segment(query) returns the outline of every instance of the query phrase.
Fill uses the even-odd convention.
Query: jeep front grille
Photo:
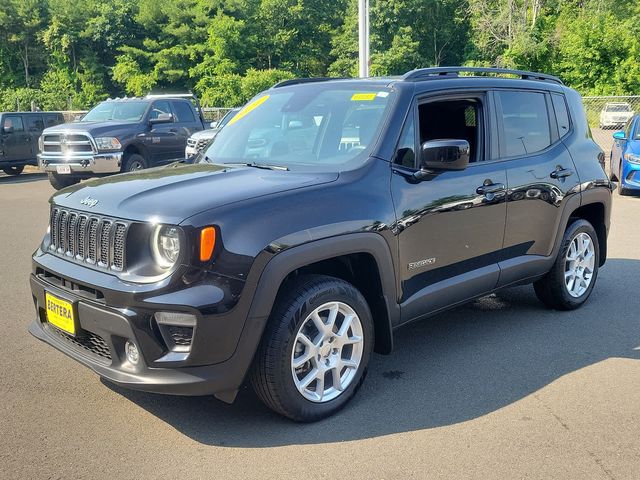
[[[89,135],[82,133],[61,133],[59,134],[45,134],[43,137],[43,153],[64,156],[79,153],[94,153],[93,141]]]
[[[55,254],[69,259],[94,265],[100,268],[122,271],[125,266],[125,258],[126,236],[129,224],[120,220],[78,212],[54,206],[51,211],[50,224],[50,234],[51,240],[50,251]]]

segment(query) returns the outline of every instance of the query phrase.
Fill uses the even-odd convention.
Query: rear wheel
[[[69,186],[79,183],[80,179],[76,177],[64,175],[60,175],[56,173],[50,172],[49,171],[48,176],[50,183],[56,190],[60,190]]]
[[[320,420],[338,411],[354,396],[365,377],[373,345],[373,325],[370,311],[365,299],[354,286],[342,280],[328,276],[310,275],[300,277],[287,285],[276,302],[251,372],[251,382],[254,390],[265,404],[278,413],[296,421],[307,422]]]
[[[599,245],[596,233],[592,225],[587,220],[579,219],[570,224],[564,234],[561,247],[553,267],[543,278],[534,283],[534,288],[537,296],[546,306],[559,310],[570,310],[580,307],[589,297],[594,287],[597,278],[599,263]]]
[[[3,167],[3,171],[8,175],[16,176],[21,174],[24,170],[24,166],[11,166],[7,167]]]
[[[146,161],[144,157],[138,154],[131,154],[126,157],[124,162],[124,166],[123,171],[126,172],[131,172],[141,170],[147,168]]]

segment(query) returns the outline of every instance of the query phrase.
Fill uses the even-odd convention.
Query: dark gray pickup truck
[[[197,99],[191,94],[173,95],[150,95],[144,98],[127,98],[104,101],[92,109],[80,121],[45,129],[40,139],[38,160],[41,168],[48,173],[50,181],[54,188],[59,189],[78,183],[80,179],[136,170],[166,164],[184,157],[184,152],[188,137],[205,127]]]

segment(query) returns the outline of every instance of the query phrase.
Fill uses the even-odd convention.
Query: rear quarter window
[[[552,94],[551,96],[556,118],[558,128],[559,136],[562,137],[567,134],[570,130],[570,121],[568,111],[565,100],[563,95],[557,94]]]

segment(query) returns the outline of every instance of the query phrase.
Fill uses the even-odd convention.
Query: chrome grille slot
[[[97,263],[97,239],[98,221],[95,217],[89,220],[88,232],[88,253],[87,260],[91,263]]]
[[[91,264],[98,268],[122,271],[125,267],[125,259],[126,237],[129,227],[128,223],[110,218],[88,216],[78,212],[54,206],[51,211],[50,220],[51,243],[50,250],[54,254],[71,258],[78,262]]]
[[[77,235],[78,233],[77,240],[77,259],[83,260],[86,254],[85,241],[87,218],[86,216],[80,216],[77,229]]]
[[[66,251],[67,255],[71,256],[75,256],[76,252],[76,231],[78,216],[76,213],[71,213],[68,217],[67,247]]]
[[[111,228],[111,222],[107,220],[104,220],[101,225],[100,230],[100,249],[99,266],[109,266],[109,254],[110,244],[109,240]]]

